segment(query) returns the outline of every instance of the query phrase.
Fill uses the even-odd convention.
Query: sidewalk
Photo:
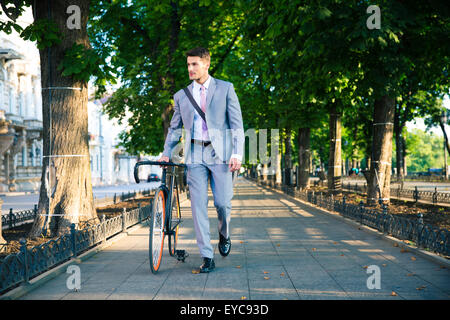
[[[168,255],[166,240],[162,265],[157,276],[151,273],[148,260],[148,226],[141,226],[132,233],[83,262],[79,264],[81,275],[81,289],[76,292],[67,288],[66,282],[70,274],[63,273],[22,297],[21,299],[191,299],[199,300],[220,299],[252,300],[263,299],[390,299],[394,300],[413,299],[450,299],[450,270],[411,252],[407,252],[376,235],[360,229],[318,209],[312,208],[288,196],[261,188],[240,177],[236,184],[232,207],[231,231],[232,246],[230,256],[222,258],[218,252],[217,220],[211,192],[209,203],[209,210],[211,225],[211,236],[216,246],[215,258],[217,270],[208,274],[194,274],[192,270],[197,269],[201,262],[195,239],[189,199],[182,203],[182,214],[184,221],[181,228],[178,248],[187,250],[190,255],[183,264]],[[373,274],[367,272],[373,264],[380,268],[381,289],[368,289],[367,280]]]

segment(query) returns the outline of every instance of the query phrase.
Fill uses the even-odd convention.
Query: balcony
[[[10,121],[13,125],[17,125],[22,127],[23,125],[23,117],[19,115],[11,113],[7,113],[5,114],[6,120]]]
[[[27,139],[29,140],[33,140],[38,139],[36,140],[41,140],[43,136],[43,128],[42,121],[41,121],[37,119],[26,119],[25,121],[24,119],[24,124],[26,127],[27,135]]]

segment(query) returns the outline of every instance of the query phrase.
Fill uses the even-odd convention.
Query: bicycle
[[[181,221],[181,214],[179,202],[179,198],[178,185],[176,177],[175,167],[186,167],[186,164],[178,164],[171,162],[145,161],[140,161],[135,164],[134,171],[134,176],[136,183],[140,182],[138,171],[139,167],[143,165],[152,165],[167,166],[171,168],[167,171],[167,167],[163,167],[163,171],[161,179],[161,184],[157,189],[155,193],[152,208],[152,213],[149,222],[150,226],[149,245],[149,260],[152,273],[156,274],[159,270],[162,258],[164,243],[164,239],[167,234],[168,238],[168,248],[170,256],[175,257],[180,261],[184,262],[188,255],[186,250],[176,250],[178,239],[179,228]],[[166,185],[166,175],[169,175],[169,186]]]

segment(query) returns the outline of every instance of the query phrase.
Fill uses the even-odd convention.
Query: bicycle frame
[[[135,164],[134,171],[134,176],[136,183],[140,183],[138,172],[139,166],[146,165],[152,165],[167,166],[171,167],[171,171],[167,172],[167,168],[164,166],[161,179],[161,184],[160,188],[163,188],[166,198],[166,205],[167,211],[165,225],[165,233],[169,235],[173,234],[175,229],[180,222],[179,220],[173,227],[171,224],[172,212],[173,208],[172,203],[173,192],[175,187],[177,194],[177,200],[178,198],[178,185],[175,172],[175,166],[186,167],[186,164],[178,164],[171,162],[145,161],[140,161]],[[169,175],[170,179],[168,186],[166,183],[166,176]]]
[[[150,266],[153,273],[157,273],[161,262],[165,235],[168,235],[169,255],[175,257],[180,261],[184,262],[188,254],[185,250],[176,250],[176,246],[178,234],[178,226],[181,222],[181,217],[179,203],[178,183],[174,166],[186,167],[186,164],[177,164],[170,162],[148,161],[140,161],[135,164],[134,171],[134,175],[136,183],[140,183],[138,168],[142,165],[156,165],[163,166],[163,170],[161,180],[161,184],[157,189],[155,196],[155,200],[159,200],[161,191],[164,198],[164,222],[159,215],[159,211],[155,212],[155,206],[160,202],[154,202],[150,222],[149,255]],[[176,220],[172,221],[173,206],[172,199],[174,196],[174,187],[176,192],[174,201],[177,201],[176,214]],[[159,230],[154,234],[155,222],[155,218],[160,219]],[[167,174],[169,177],[168,186],[166,183]],[[167,166],[171,168],[167,172]],[[156,246],[153,245],[155,240]]]

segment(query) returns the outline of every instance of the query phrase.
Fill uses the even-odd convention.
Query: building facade
[[[138,159],[136,155],[130,155],[118,146],[119,141],[118,137],[120,132],[126,128],[122,125],[118,125],[117,121],[109,120],[107,116],[102,113],[103,104],[106,103],[109,97],[101,99],[96,99],[90,98],[88,103],[89,121],[88,127],[89,133],[89,144],[92,181],[92,185],[111,185],[129,183],[134,183],[134,178],[133,174],[134,166]],[[142,168],[145,172],[140,174],[143,175],[150,170]]]
[[[40,68],[39,52],[34,43],[22,40],[15,31],[9,35],[0,31],[0,168],[0,191],[34,190],[39,187],[41,174],[42,160],[42,110]],[[24,28],[33,21],[30,9],[16,21]],[[8,18],[3,14],[0,19],[5,20]]]

